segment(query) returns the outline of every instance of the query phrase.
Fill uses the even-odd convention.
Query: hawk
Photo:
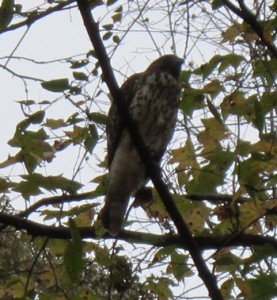
[[[183,61],[184,60],[174,55],[164,55],[153,62],[144,72],[135,74],[128,78],[121,87],[125,103],[129,110],[130,115],[136,124],[142,139],[149,149],[153,160],[159,164],[168,144],[172,137],[174,131],[180,97],[179,78]],[[116,105],[112,103],[108,116],[107,131],[107,142],[108,156],[109,178],[104,207],[102,211],[102,222],[105,228],[114,236],[118,234],[121,228],[130,197],[136,193],[143,185],[147,177],[146,170],[126,128],[123,127]]]

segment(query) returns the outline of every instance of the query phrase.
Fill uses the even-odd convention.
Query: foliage
[[[142,71],[140,60],[145,65],[160,54],[172,52],[185,57],[185,65],[181,76],[182,92],[178,122],[173,141],[163,163],[164,176],[174,200],[194,236],[212,238],[227,236],[226,241],[202,255],[215,273],[222,294],[225,299],[272,299],[277,296],[276,281],[276,245],[269,237],[276,237],[276,207],[277,160],[276,117],[277,97],[276,90],[277,58],[275,54],[276,1],[256,1],[247,8],[242,0],[239,7],[229,1],[114,1],[91,1],[92,13],[98,17],[100,31],[120,83],[123,76]],[[24,116],[15,127],[14,134],[8,141],[9,153],[1,162],[0,197],[1,212],[0,291],[1,299],[105,299],[109,296],[113,299],[181,299],[206,295],[205,289],[197,290],[196,271],[186,250],[176,243],[156,247],[153,239],[163,242],[176,235],[176,230],[154,188],[152,203],[135,203],[131,206],[125,228],[139,233],[128,238],[123,235],[114,241],[109,240],[97,217],[102,205],[107,179],[106,159],[103,151],[105,147],[105,127],[109,95],[102,78],[96,52],[87,43],[82,54],[75,53],[69,57],[40,61],[33,57],[17,56],[14,51],[0,57],[0,70],[24,84],[18,103]],[[28,25],[23,37],[31,30],[39,30],[32,26],[55,14],[64,16],[67,8],[76,19],[78,15],[75,1],[49,1],[31,9],[25,2],[4,0],[0,8],[0,39]],[[23,218],[32,215],[37,225],[44,224],[68,229],[67,238],[48,236],[28,236]],[[268,244],[259,245],[254,241],[244,248],[243,233],[265,238]],[[82,239],[78,227],[95,227],[95,235],[90,239]],[[8,220],[8,216],[18,216],[17,231]],[[32,72],[34,65],[40,70]],[[238,237],[240,243],[233,242]]]

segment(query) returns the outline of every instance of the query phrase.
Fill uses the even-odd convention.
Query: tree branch
[[[260,236],[249,234],[241,234],[233,236],[231,235],[193,237],[201,251],[208,250],[220,249],[224,247],[236,247],[240,246],[245,247],[250,247],[254,245],[259,246],[264,246],[268,244],[277,249],[277,240],[269,236]],[[34,237],[40,236],[58,239],[70,239],[71,237],[70,228],[60,226],[58,227],[45,225],[19,217],[4,213],[0,213],[0,222],[5,225],[14,227],[19,230],[26,230],[28,234]],[[174,245],[185,250],[189,250],[188,246],[184,245],[182,237],[175,235],[160,235],[148,233],[142,233],[123,230],[117,237],[117,239],[132,243],[145,244],[158,247],[162,247]],[[88,238],[100,239],[101,238],[107,239],[114,238],[107,233],[101,237],[97,236],[96,231],[94,227],[79,227],[80,234],[83,239]]]
[[[31,214],[37,211],[40,207],[44,206],[74,202],[95,198],[98,194],[97,190],[92,191],[79,194],[67,195],[68,194],[56,196],[43,198],[16,215],[22,217],[27,217]],[[233,199],[233,195],[213,194],[188,194],[183,197],[195,201],[205,201],[205,200],[217,203],[220,202],[225,202],[230,203]],[[248,202],[252,199],[245,197],[240,197],[235,201],[238,203],[243,203]]]
[[[267,48],[270,52],[274,58],[277,58],[277,49],[273,43],[272,41],[271,41],[265,36],[263,27],[261,25],[257,20],[256,16],[250,11],[242,0],[239,0],[240,9],[236,6],[229,0],[222,0],[222,1],[226,7],[227,7],[234,13],[241,18],[245,22],[251,26],[251,27],[257,34],[260,38],[263,43]]]
[[[203,201],[205,200],[217,203],[220,202],[224,202],[231,203],[233,200],[233,195],[215,194],[187,194],[183,197],[194,201]],[[235,199],[236,203],[243,203],[248,202],[252,199],[248,197],[239,196],[236,200]]]
[[[55,12],[59,12],[60,11],[67,6],[75,2],[75,0],[69,0],[65,2],[62,2],[42,12],[38,13],[32,13],[28,16],[26,20],[19,22],[8,27],[0,30],[0,34],[10,31],[12,31],[25,26],[30,26],[35,22],[42,18]]]
[[[122,92],[119,88],[113,73],[106,50],[99,33],[98,23],[96,24],[90,11],[89,2],[82,0],[77,0],[77,1],[84,23],[100,64],[103,74],[103,78],[107,85],[114,101],[118,109],[121,119],[124,123],[139,154],[146,168],[147,174],[151,179],[162,200],[182,239],[183,246],[188,249],[201,278],[205,284],[211,298],[217,300],[224,300],[218,287],[216,278],[210,271],[206,265],[197,244],[193,238],[177,207],[174,202],[166,185],[162,180],[160,167],[153,162],[150,152],[144,143],[133,120],[131,118],[129,112],[122,99],[124,99]]]
[[[75,202],[89,199],[94,198],[97,193],[96,194],[95,191],[94,191],[83,193],[82,194],[70,195],[63,195],[50,197],[41,199],[32,205],[30,206],[25,210],[16,215],[22,217],[27,217],[32,213],[36,211],[39,208],[43,206],[66,203],[67,202]]]

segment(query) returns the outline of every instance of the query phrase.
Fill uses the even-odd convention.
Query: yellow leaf
[[[231,291],[234,285],[234,280],[230,278],[231,279],[228,279],[221,285],[220,290],[224,299],[226,299],[230,298]]]
[[[152,192],[153,200],[152,202],[148,207],[144,208],[144,209],[149,217],[152,218],[152,217],[156,218],[160,221],[162,222],[169,218],[169,216],[158,194],[156,190],[154,188]]]
[[[272,138],[272,139],[265,140],[267,139],[262,139],[258,142],[252,145],[252,150],[259,152],[264,152],[268,154],[276,155],[277,157],[277,140]]]
[[[251,297],[252,295],[251,288],[248,283],[244,280],[240,278],[236,277],[234,277],[235,281],[236,284],[241,291],[244,297],[244,299],[250,299],[253,297]]]
[[[269,200],[264,203],[263,206],[265,209],[272,210],[277,208],[277,199],[271,199],[273,200]]]
[[[231,42],[231,43],[235,41],[236,37],[241,34],[242,30],[242,25],[240,24],[235,24],[231,26],[225,31],[223,32],[222,33],[223,40],[222,38],[221,43],[227,42],[227,41]]]
[[[14,164],[18,162],[21,162],[22,160],[22,158],[18,155],[14,156],[10,156],[10,154],[7,159],[4,161],[0,163],[0,168],[4,168]]]
[[[267,42],[273,45],[273,39],[271,33],[271,31],[266,29],[264,29],[263,34],[264,37]]]
[[[265,220],[265,224],[266,228],[271,229],[269,230],[274,230],[277,226],[277,218],[276,214],[270,214],[266,216]],[[263,205],[266,211],[277,211],[277,199],[271,199],[273,200],[266,201]]]
[[[82,213],[79,214],[75,219],[76,225],[79,227],[84,227],[91,226],[92,220],[94,214],[92,210],[88,211],[86,211]]]
[[[242,227],[243,228],[247,227],[247,228],[244,233],[259,233],[261,230],[259,221],[259,217],[263,216],[264,212],[264,209],[263,209],[260,204],[259,206],[258,201],[255,203],[251,202],[243,203],[240,207],[240,223]]]
[[[39,277],[41,281],[44,285],[47,289],[48,288],[52,287],[56,285],[56,280],[55,276],[58,276],[55,269],[55,275],[54,277],[53,274],[53,270],[47,269],[41,273]]]
[[[204,203],[198,203],[189,214],[186,218],[187,225],[189,226],[190,231],[194,234],[203,231],[205,224],[207,217],[208,219],[209,214],[209,210],[205,205]]]
[[[255,41],[258,41],[259,39],[258,35],[254,33],[246,33],[244,36],[244,38],[247,43],[251,43]]]
[[[44,126],[48,127],[52,129],[56,129],[60,128],[65,125],[65,121],[62,119],[46,119],[46,123],[45,121]]]
[[[225,127],[215,118],[211,118],[207,119],[203,119],[200,121],[204,124],[205,130],[200,132],[197,136],[198,141],[202,144],[203,144],[205,148],[204,150],[206,153],[214,150],[218,148],[218,142],[227,137],[228,133]]]
[[[49,252],[53,255],[59,256],[63,255],[66,245],[67,245],[67,241],[66,240],[50,239],[47,244],[47,246],[49,250]],[[36,241],[38,239],[37,237]]]
[[[205,93],[209,93],[211,94],[220,92],[222,89],[222,87],[220,81],[216,79],[217,80],[213,80],[204,86],[204,91]]]
[[[192,166],[193,165],[197,162],[195,156],[195,151],[194,146],[191,140],[192,139],[187,139],[185,146],[171,151],[172,157],[169,162],[170,163],[180,163],[181,167],[184,168],[188,166]]]

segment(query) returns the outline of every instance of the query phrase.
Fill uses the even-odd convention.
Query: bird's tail
[[[121,228],[124,218],[125,213],[127,209],[129,199],[130,195],[124,195],[112,194],[108,192],[105,199],[105,204],[102,211],[102,221],[103,225],[109,232],[112,236],[116,236],[120,232]]]

